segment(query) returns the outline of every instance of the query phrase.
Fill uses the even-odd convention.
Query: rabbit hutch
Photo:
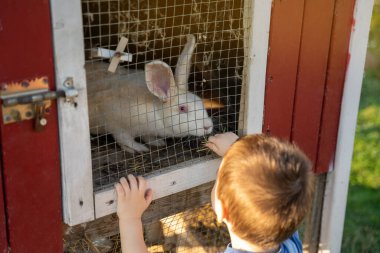
[[[154,201],[143,216],[145,238],[149,252],[222,252],[229,240],[227,230],[216,221],[210,206],[210,194],[221,159],[204,146],[208,136],[225,132],[240,134],[265,133],[295,142],[311,159],[317,180],[313,207],[304,226],[303,241],[306,252],[323,251],[338,252],[340,248],[355,128],[373,0],[194,0],[190,1],[176,0],[157,1],[147,0],[15,1],[5,0],[0,9],[0,90],[2,104],[0,186],[0,252],[120,252],[114,185],[121,177],[131,174],[144,176],[153,190]]]

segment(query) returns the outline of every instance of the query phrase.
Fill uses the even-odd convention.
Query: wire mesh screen
[[[238,133],[242,130],[243,108],[241,97],[243,90],[243,72],[245,60],[243,16],[244,12],[244,4],[242,0],[194,0],[190,1],[178,0],[157,1],[149,0],[130,1],[126,0],[82,0],[83,22],[90,124],[94,186],[95,190],[107,188],[127,173],[142,175],[181,163],[192,163],[214,158],[211,152],[203,147],[208,135],[229,131]],[[124,52],[129,54],[130,59],[120,63],[115,73],[108,72],[109,61],[99,50],[115,50],[122,36],[129,39]]]
[[[146,243],[149,245],[148,250],[151,252],[167,252],[198,253],[221,252],[225,249],[230,240],[227,229],[224,225],[217,223],[215,215],[212,210],[211,205],[207,203],[207,205],[197,208],[190,209],[162,219],[158,223],[153,223],[145,225],[146,235],[154,233],[156,229],[160,235],[161,240],[154,239],[154,241],[149,241],[149,236],[146,236]]]

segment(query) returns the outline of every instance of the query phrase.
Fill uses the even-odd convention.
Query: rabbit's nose
[[[210,126],[204,126],[204,128],[206,131],[210,129],[212,127]]]

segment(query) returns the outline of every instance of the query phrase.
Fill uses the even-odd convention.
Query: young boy
[[[223,157],[211,195],[212,205],[219,222],[224,222],[227,226],[231,240],[224,253],[275,252],[287,253],[302,252],[302,245],[298,236],[297,228],[305,217],[311,204],[313,191],[313,180],[311,170],[311,165],[307,157],[295,146],[272,137],[261,135],[250,135],[240,138],[232,133],[225,133],[210,137],[206,146]],[[147,188],[146,181],[141,177],[128,176],[128,180],[122,178],[116,186],[118,201],[117,213],[119,217],[120,235],[123,253],[133,253],[148,252],[144,242],[141,219],[142,214],[149,205],[152,199],[152,190]]]

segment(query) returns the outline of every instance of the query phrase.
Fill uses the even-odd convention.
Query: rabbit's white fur
[[[133,140],[138,136],[142,136],[144,141],[152,145],[165,145],[164,141],[158,137],[181,137],[189,135],[201,136],[212,133],[213,124],[211,119],[208,115],[200,98],[187,90],[187,81],[190,69],[190,60],[195,44],[195,37],[189,34],[187,43],[178,60],[175,79],[169,66],[161,61],[154,61],[145,65],[145,71],[128,69],[119,67],[116,74],[112,74],[107,71],[108,64],[101,62],[86,64],[88,91],[90,126],[91,133],[98,134],[111,133],[122,148],[130,152],[144,152],[149,150],[146,146]]]

